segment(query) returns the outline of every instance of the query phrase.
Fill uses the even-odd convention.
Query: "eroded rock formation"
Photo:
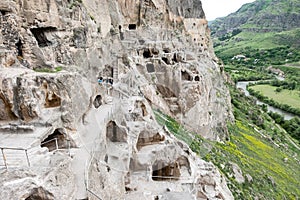
[[[158,109],[181,122],[184,127],[210,139],[223,140],[227,135],[226,123],[231,117],[229,93],[224,85],[222,70],[213,52],[207,24],[200,0],[175,1],[155,0],[140,1],[136,0],[101,1],[97,0],[49,0],[6,0],[0,2],[0,131],[0,146],[6,159],[0,158],[1,181],[4,186],[0,190],[1,196],[10,199],[32,199],[36,198],[59,199],[141,199],[193,199],[232,199],[232,193],[228,189],[224,179],[213,165],[202,160],[190,150],[188,146],[171,135],[167,129],[158,125],[152,109]],[[13,176],[15,169],[22,170],[18,176]]]

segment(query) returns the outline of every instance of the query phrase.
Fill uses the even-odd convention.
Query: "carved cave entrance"
[[[94,100],[93,103],[93,104],[95,108],[99,108],[102,104],[102,96],[101,95],[97,95]]]
[[[155,181],[165,181],[169,180],[170,181],[174,181],[179,180],[179,177],[182,176],[190,176],[191,174],[191,170],[189,161],[186,156],[182,156],[176,159],[178,160],[174,161],[175,162],[167,163],[164,161],[163,160],[157,161],[152,165],[152,171],[153,169],[152,175],[152,179]]]
[[[52,42],[48,40],[47,36],[46,35],[47,33],[52,32],[57,30],[56,28],[52,27],[41,27],[39,28],[31,28],[30,30],[34,36],[38,43],[39,47],[44,47],[52,45]]]
[[[50,150],[48,151],[52,151],[60,149],[66,149],[70,147],[70,148],[75,146],[73,145],[75,144],[71,144],[70,140],[66,138],[66,135],[64,134],[62,129],[54,129],[56,130],[45,139],[41,142],[41,147],[46,147]]]
[[[137,26],[136,24],[129,24],[128,27],[129,30],[136,30]]]
[[[156,161],[152,167],[153,170],[152,175],[152,180],[157,181],[167,181],[167,180],[171,181],[175,181],[179,179],[180,175],[180,170],[179,165],[177,162],[166,164],[165,162],[161,161]]]
[[[107,139],[108,139],[112,142],[126,142],[127,140],[127,136],[126,129],[124,128],[119,127],[114,121],[110,121],[107,125],[106,130],[106,135]]]
[[[164,141],[165,139],[165,137],[164,136],[159,134],[159,133],[152,134],[147,131],[142,131],[139,135],[139,137],[137,143],[137,149],[139,150],[143,147],[149,145],[157,144]]]

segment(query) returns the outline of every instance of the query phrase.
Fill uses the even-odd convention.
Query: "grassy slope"
[[[279,33],[271,32],[263,33],[245,32],[247,31],[242,32],[235,36],[227,40],[222,42],[215,38],[214,39],[215,50],[217,55],[222,58],[227,57],[232,57],[235,55],[241,54],[248,51],[257,49],[264,50],[284,47],[289,46],[291,47],[291,51],[295,51],[300,48],[299,40],[300,38],[300,29],[296,29],[294,30],[281,32]]]
[[[165,125],[171,133],[173,133],[177,138],[186,142],[191,148],[195,152],[202,158],[215,164],[227,179],[228,186],[233,193],[236,199],[253,199],[258,196],[261,199],[295,199],[300,198],[300,167],[299,163],[300,157],[300,150],[293,145],[289,136],[282,128],[275,124],[269,116],[261,111],[259,107],[251,103],[250,99],[244,96],[235,89],[231,89],[232,97],[235,99],[234,104],[234,112],[236,119],[235,123],[228,125],[230,136],[230,140],[222,143],[207,141],[196,134],[187,132],[173,119],[159,112],[155,112],[158,121],[161,125]],[[234,179],[231,164],[232,162],[238,164],[244,175],[249,174],[253,180],[240,184]],[[255,117],[259,116],[263,121],[262,128],[255,125]]]
[[[271,99],[282,104],[286,104],[291,106],[292,107],[299,108],[300,110],[300,92],[295,90],[290,90],[284,89],[280,92],[277,92],[275,91],[277,87],[276,87],[269,85],[257,85],[249,87],[251,88],[262,93],[265,97],[266,96]]]

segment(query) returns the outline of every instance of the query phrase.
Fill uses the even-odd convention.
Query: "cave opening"
[[[171,52],[169,48],[164,48],[163,51],[165,53],[170,53]]]
[[[48,137],[41,142],[41,147],[46,147],[50,150],[48,151],[52,151],[60,149],[67,149],[69,147],[70,143],[70,141],[66,138],[65,134],[64,134],[62,129],[58,128],[59,129],[55,129],[55,130],[52,134],[48,135]]]
[[[153,164],[152,169],[153,169],[152,176],[152,180],[155,181],[174,181],[179,180],[180,175],[180,168],[178,163],[176,162],[167,164],[162,161],[157,161]]]
[[[199,80],[200,82],[200,80],[199,76],[195,76],[194,80],[198,82]]]
[[[107,139],[108,139],[112,142],[126,142],[127,140],[127,134],[125,128],[122,128],[117,125],[115,121],[111,121],[107,124],[106,129],[106,135]]]
[[[153,57],[152,53],[151,53],[150,49],[144,49],[143,54],[144,59],[145,58],[149,58]]]
[[[192,77],[189,73],[185,71],[181,71],[181,79],[184,80],[188,81],[192,81],[193,78]]]
[[[95,108],[99,108],[102,104],[102,96],[101,95],[97,95],[94,100],[93,103],[93,104]]]
[[[178,63],[178,61],[177,54],[174,53],[172,60],[177,63]]]
[[[46,95],[45,102],[44,106],[47,108],[51,108],[58,107],[61,105],[61,99],[58,95],[53,92],[47,92]]]
[[[136,24],[129,24],[128,27],[129,30],[136,30],[137,26]]]
[[[52,42],[48,40],[47,35],[46,37],[46,33],[52,32],[57,30],[55,29],[57,28],[51,27],[41,27],[39,28],[31,28],[30,30],[34,36],[38,43],[39,48],[40,47],[44,47],[52,45]]]
[[[17,43],[15,44],[16,46],[17,52],[17,56],[21,58],[23,57],[23,49],[21,48],[23,48],[21,40],[19,39]]]
[[[166,64],[169,64],[167,65],[171,64],[168,58],[164,57],[162,57],[162,61]]]
[[[146,131],[142,131],[139,135],[138,142],[137,140],[137,145],[136,145],[138,150],[139,150],[143,147],[146,146],[160,143],[164,141],[165,141],[165,137],[162,135],[161,135],[158,133],[153,134],[153,133]]]

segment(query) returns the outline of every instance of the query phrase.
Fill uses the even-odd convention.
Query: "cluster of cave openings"
[[[127,136],[126,129],[124,128],[119,127],[115,122],[116,121],[111,121],[107,124],[106,129],[106,135],[107,139],[108,139],[112,142],[126,142],[127,140]]]
[[[93,104],[95,108],[99,108],[102,104],[102,96],[101,95],[97,95],[94,100],[93,103]]]
[[[74,143],[73,145],[70,140],[67,138],[65,134],[64,134],[62,129],[58,128],[59,129],[54,129],[56,130],[45,139],[41,142],[41,147],[46,147],[50,150],[48,151],[52,151],[60,149],[67,149],[73,147],[74,147]]]
[[[157,144],[164,141],[165,139],[165,137],[164,136],[159,134],[159,133],[152,134],[149,132],[145,130],[143,131],[139,134],[139,137],[137,143],[137,148],[139,151],[142,147],[150,145]]]
[[[39,47],[44,47],[52,45],[52,42],[48,40],[47,36],[46,35],[47,33],[52,32],[58,30],[54,27],[41,27],[37,28],[31,28],[30,30],[34,36],[38,43]]]
[[[163,162],[165,161],[157,161],[153,164],[152,169],[152,180],[157,181],[174,181],[178,180],[181,174],[180,173],[180,167],[178,162],[168,163]]]

